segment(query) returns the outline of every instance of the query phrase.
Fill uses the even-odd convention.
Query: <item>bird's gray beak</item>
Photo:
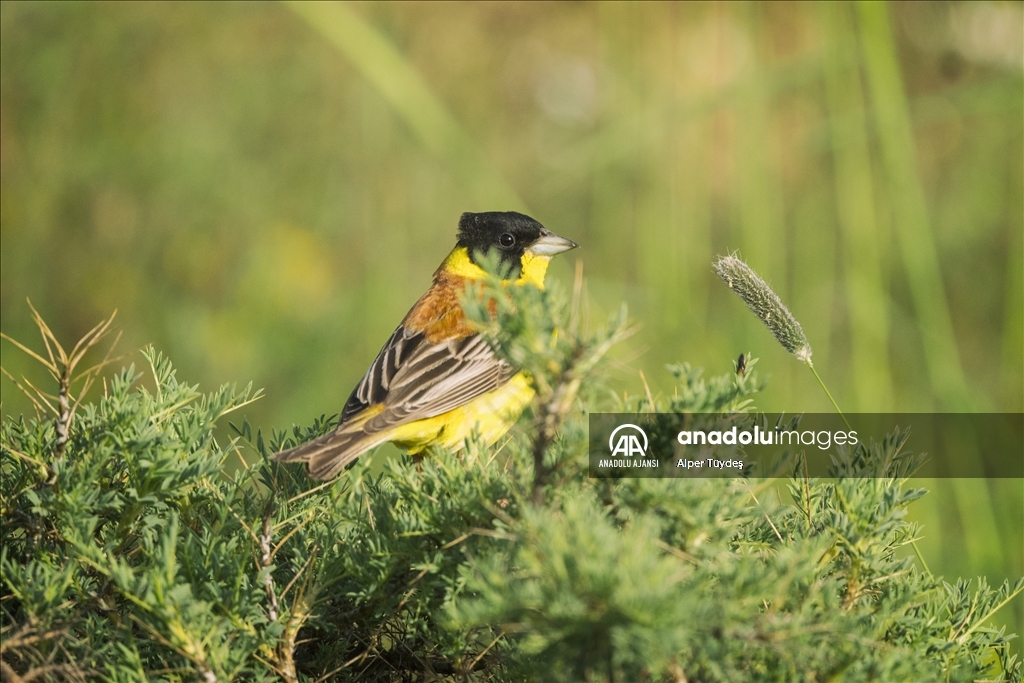
[[[529,247],[528,251],[540,256],[551,256],[579,247],[576,243],[546,230],[541,232],[541,237]]]

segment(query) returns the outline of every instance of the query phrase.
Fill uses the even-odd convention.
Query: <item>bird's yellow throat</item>
[[[471,261],[467,248],[458,246],[446,259],[440,270],[469,279],[479,279],[486,276],[486,272],[480,267]],[[536,255],[528,251],[523,254],[521,261],[522,266],[520,276],[514,283],[518,284],[532,284],[543,290],[546,273],[551,257]]]

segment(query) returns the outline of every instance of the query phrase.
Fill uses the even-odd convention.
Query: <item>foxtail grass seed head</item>
[[[745,262],[733,256],[727,256],[719,259],[714,266],[715,272],[747,305],[761,320],[786,350],[793,354],[801,361],[811,366],[812,350],[804,332],[796,319],[766,282],[759,277]]]

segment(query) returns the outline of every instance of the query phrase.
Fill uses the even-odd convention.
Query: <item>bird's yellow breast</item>
[[[431,446],[453,449],[461,448],[468,437],[475,432],[487,444],[493,443],[506,433],[532,399],[535,393],[524,373],[520,372],[500,387],[479,397],[460,407],[438,416],[417,421],[395,428],[389,439],[397,446],[411,453],[418,453]]]

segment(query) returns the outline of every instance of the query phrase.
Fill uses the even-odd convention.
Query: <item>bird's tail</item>
[[[326,480],[334,477],[347,465],[367,451],[388,440],[386,433],[368,432],[363,429],[365,419],[346,424],[331,432],[288,450],[273,454],[273,459],[282,462],[292,462],[303,461],[307,463],[307,470],[310,477],[317,480]]]

